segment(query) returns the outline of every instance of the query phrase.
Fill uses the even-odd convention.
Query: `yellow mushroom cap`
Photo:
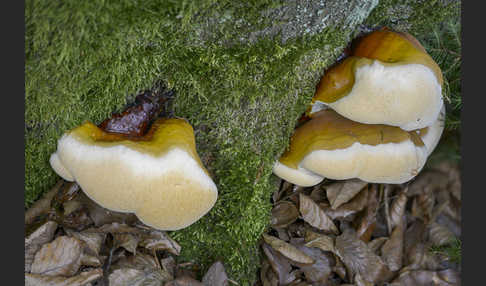
[[[123,136],[105,132],[92,123],[88,122],[64,134],[58,141],[57,151],[51,155],[51,166],[59,175],[68,180],[75,180],[89,197],[102,206],[113,211],[132,212],[145,224],[161,230],[177,230],[188,226],[198,220],[212,208],[217,198],[217,188],[202,164],[196,151],[194,134],[191,125],[182,119],[158,119],[152,126],[147,134],[139,138],[128,138]]]
[[[297,169],[301,168],[323,177],[340,180],[345,179],[358,178],[364,181],[376,183],[403,183],[413,178],[424,166],[427,156],[427,149],[416,131],[405,131],[397,127],[378,124],[363,124],[350,120],[329,109],[316,112],[311,119],[295,130],[288,151],[283,154],[279,162],[289,168]]]
[[[407,131],[423,128],[432,124],[436,120],[443,105],[442,96],[442,74],[439,67],[426,52],[417,40],[408,34],[393,32],[389,30],[380,30],[369,34],[358,41],[350,56],[327,71],[318,85],[312,104],[324,103],[345,117],[358,122],[370,124],[385,124],[399,127]],[[310,113],[315,113],[320,109],[315,107]]]

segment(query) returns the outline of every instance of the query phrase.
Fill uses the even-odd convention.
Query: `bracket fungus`
[[[312,101],[313,105],[310,114],[319,110],[319,106],[323,104],[333,109],[345,117],[358,122],[370,124],[383,124],[397,126],[408,131],[423,128],[430,125],[436,120],[443,105],[442,92],[443,79],[440,68],[415,38],[409,34],[396,32],[386,29],[382,29],[371,33],[357,40],[352,46],[349,56],[328,70],[319,83],[314,97]]]
[[[208,212],[217,200],[217,188],[201,161],[196,151],[194,132],[192,126],[183,119],[157,119],[144,136],[134,137],[108,132],[89,122],[67,132],[58,140],[57,151],[51,155],[50,162],[53,169],[67,181],[76,181],[88,196],[103,207],[114,211],[135,213],[142,222],[152,227],[163,230],[176,230],[189,226]]]
[[[319,176],[338,180],[356,178],[369,182],[392,183],[403,183],[414,177],[424,166],[427,156],[427,148],[417,132],[403,130],[397,127],[378,124],[364,124],[349,120],[329,108],[315,113],[311,119],[295,130],[291,140],[290,150],[284,153],[274,168],[274,173],[288,181],[292,179],[285,175],[280,165],[295,169],[302,168]]]
[[[368,182],[398,184],[409,181],[417,175],[438,143],[444,128],[445,108],[442,95],[443,78],[439,67],[415,38],[409,34],[394,32],[385,28],[371,33],[355,41],[346,57],[327,71],[320,81],[307,113],[308,120],[295,130],[288,149],[274,165],[273,172],[278,176],[294,184],[301,186],[312,186],[327,178],[339,180],[357,178]]]

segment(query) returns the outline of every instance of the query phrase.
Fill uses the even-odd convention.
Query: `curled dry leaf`
[[[203,284],[199,281],[191,277],[187,276],[183,276],[176,278],[176,279],[166,283],[164,286],[203,286]]]
[[[271,221],[271,226],[277,228],[282,228],[287,226],[297,220],[299,213],[296,207],[293,203],[286,201],[280,201],[272,208]]]
[[[438,271],[418,270],[412,270],[401,273],[399,277],[395,279],[391,285],[395,286],[430,286],[428,285],[445,286],[460,285],[460,280],[459,275],[451,275],[451,270]],[[444,278],[449,279],[454,282],[450,283],[448,281],[444,280]],[[443,272],[447,271],[448,273]]]
[[[388,266],[391,271],[395,271],[399,270],[402,266],[403,254],[403,244],[404,234],[405,230],[404,229],[406,224],[404,217],[393,230],[389,239],[384,244],[381,249],[383,259]]]
[[[431,221],[433,210],[435,202],[435,196],[433,192],[425,192],[415,197],[415,198],[412,205],[412,215],[417,218],[421,219],[427,224]]]
[[[380,238],[376,238],[369,242],[368,241],[368,246],[372,252],[378,255],[379,255],[379,251],[383,245],[388,239],[387,237],[378,237]]]
[[[202,279],[202,284],[205,286],[228,286],[228,277],[225,271],[224,266],[221,261],[216,261],[208,270]]]
[[[75,276],[70,277],[60,276],[52,276],[36,274],[25,273],[25,286],[82,286],[94,281],[102,277],[103,273],[102,268],[99,268],[84,272],[82,272]]]
[[[333,252],[335,251],[334,246],[334,238],[330,236],[317,233],[313,231],[309,230],[307,230],[305,236],[305,246],[307,247],[311,247],[318,248],[324,251],[329,251]]]
[[[377,190],[374,186],[369,189],[367,205],[363,215],[360,220],[355,221],[358,222],[358,226],[356,232],[358,236],[362,241],[367,242],[370,240],[372,234],[375,227],[376,217],[378,210],[379,205],[377,197]]]
[[[334,257],[336,262],[333,268],[333,272],[335,272],[342,280],[346,280],[346,275],[347,271],[346,268],[341,259],[338,255],[335,254]]]
[[[284,256],[295,262],[306,264],[315,263],[314,259],[303,252],[299,250],[294,246],[284,241],[272,236],[265,234],[263,234],[264,241],[270,245],[274,249]]]
[[[374,283],[373,283],[366,281],[364,278],[363,279],[359,273],[357,274],[356,274],[354,279],[356,286],[374,286]]]
[[[125,224],[131,225],[138,222],[138,218],[132,213],[124,213],[111,211],[102,207],[90,199],[82,192],[75,197],[75,200],[80,201],[82,205],[86,208],[88,215],[93,222],[96,227],[98,227],[116,222],[116,223]]]
[[[37,251],[46,243],[51,241],[56,230],[58,226],[56,222],[51,221],[47,221],[47,222],[43,224],[33,232],[29,236],[25,238],[25,272],[31,272],[31,265],[34,260],[34,257]]]
[[[408,256],[410,250],[418,243],[422,242],[424,239],[426,226],[425,225],[421,220],[416,220],[408,227],[405,233],[404,240],[404,252],[405,256]]]
[[[446,173],[440,171],[432,170],[428,170],[422,172],[411,182],[409,186],[407,195],[410,196],[420,195],[426,191],[432,191],[436,189],[446,189],[449,179]]]
[[[65,236],[60,236],[50,243],[44,244],[40,250],[35,255],[31,268],[31,273],[52,276],[72,276],[76,274],[81,265],[82,251],[82,244],[78,239]]]
[[[373,253],[365,243],[357,237],[357,234],[351,229],[346,229],[341,235],[336,238],[335,249],[336,247],[336,252],[350,271],[352,271],[352,275],[358,273],[367,281],[375,283],[380,283],[388,281],[393,274],[383,262],[380,257]]]
[[[407,261],[408,266],[406,267],[409,269],[414,269],[412,270],[421,269],[435,270],[439,268],[439,264],[435,257],[429,249],[425,244],[420,242],[414,245],[410,250],[408,254]]]
[[[122,286],[137,285],[160,285],[164,282],[171,280],[172,276],[164,270],[159,268],[156,258],[146,254],[139,253],[139,254],[121,259],[111,267],[113,270],[108,277],[109,285],[118,285]]]
[[[181,246],[174,240],[168,236],[165,232],[157,230],[151,230],[147,235],[143,237],[139,245],[143,247],[150,250],[160,251],[165,250],[177,256],[179,255],[181,250]]]
[[[292,270],[289,260],[275,250],[267,244],[263,242],[262,248],[267,258],[270,265],[273,270],[277,275],[280,284],[287,284],[292,282],[297,277],[294,277],[290,274]]]
[[[406,204],[408,199],[406,192],[402,191],[398,196],[393,202],[391,205],[390,210],[390,217],[389,219],[391,226],[392,229],[396,227],[399,224],[403,217],[405,213]]]
[[[434,222],[428,225],[428,231],[429,239],[434,246],[440,246],[445,245],[451,242],[455,237],[453,233],[450,230],[443,226],[437,223]]]
[[[74,237],[83,242],[84,242],[88,249],[95,255],[99,255],[102,243],[103,243],[106,237],[105,233],[96,232],[96,230],[92,228],[79,232],[68,229],[64,229],[69,236]]]
[[[279,281],[277,275],[272,269],[267,259],[263,259],[262,266],[260,270],[260,279],[263,285],[264,286],[277,286],[279,285]]]
[[[169,257],[161,259],[160,263],[163,269],[166,271],[173,277],[175,276],[176,264],[175,259],[171,256],[169,256]]]
[[[451,231],[456,237],[460,237],[461,235],[461,222],[454,219],[449,216],[444,214],[441,214],[437,217],[436,222],[439,224],[445,227]]]
[[[325,284],[328,280],[329,276],[332,272],[332,267],[335,263],[334,259],[329,252],[324,252],[317,248],[313,248],[307,247],[302,243],[294,243],[295,247],[313,259],[315,262],[311,264],[304,264],[296,263],[295,265],[299,267],[303,271],[307,281],[313,283],[321,283]]]
[[[326,188],[327,197],[331,205],[332,209],[337,209],[341,205],[349,201],[365,187],[369,183],[356,179],[347,180],[341,181],[334,183]]]
[[[324,231],[331,232],[337,234],[338,230],[334,223],[316,203],[311,199],[307,196],[301,193],[299,197],[299,209],[302,216],[304,220],[312,226]]]
[[[333,208],[327,207],[323,208],[324,212],[332,219],[336,219],[345,218],[362,210],[363,210],[367,203],[368,197],[368,191],[366,187],[356,195],[348,202],[343,204],[336,209],[331,209]],[[321,208],[323,206],[320,204]]]
[[[113,236],[114,242],[113,242],[115,249],[121,247],[125,249],[129,252],[133,254],[136,254],[136,249],[140,241],[140,236],[129,233],[113,233]]]
[[[25,213],[25,225],[28,225],[32,223],[36,217],[37,217],[48,212],[51,208],[51,202],[53,198],[57,193],[63,184],[64,180],[59,180],[50,191],[44,194],[41,199],[37,200]]]

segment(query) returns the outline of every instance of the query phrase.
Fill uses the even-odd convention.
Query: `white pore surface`
[[[278,161],[273,165],[273,173],[285,180],[293,184],[304,187],[313,186],[319,183],[325,178],[300,167],[297,169],[290,168],[283,164]]]
[[[174,148],[162,156],[157,157],[142,153],[122,145],[106,147],[88,145],[78,140],[75,136],[65,135],[58,141],[57,151],[54,155],[64,167],[73,177],[87,195],[102,206],[114,211],[146,213],[146,206],[160,199],[160,208],[174,208],[173,212],[178,212],[177,204],[171,206],[170,200],[177,200],[186,205],[187,198],[193,196],[196,201],[189,204],[187,213],[200,208],[193,222],[201,217],[212,208],[217,197],[217,187],[209,176],[203,171],[195,160],[182,149]],[[153,218],[148,219],[140,216],[138,217],[147,224],[162,229],[160,226],[154,226]],[[167,230],[178,229],[173,227],[166,227]],[[61,168],[55,168],[56,173]],[[146,216],[151,216],[150,211]]]
[[[433,151],[437,145],[443,132],[445,124],[445,107],[443,104],[443,106],[440,113],[438,118],[437,119],[432,125],[428,127],[428,132],[423,136],[421,138],[427,148],[427,156],[429,156]]]
[[[330,179],[341,180],[354,178],[358,178],[364,181],[375,183],[385,183],[398,184],[403,183],[411,179],[420,172],[424,165],[427,157],[427,151],[425,146],[419,147],[415,146],[411,141],[406,141],[399,143],[388,143],[375,146],[369,145],[364,145],[357,142],[348,148],[335,150],[322,150],[314,151],[307,155],[299,165],[308,170]]]
[[[354,121],[369,124],[385,124],[399,127],[408,131],[425,127],[432,124],[436,119],[443,105],[441,87],[434,74],[428,67],[418,64],[411,64],[396,66],[384,66],[377,59],[370,65],[365,65],[357,69],[355,73],[355,83],[348,95],[328,105],[341,115]]]

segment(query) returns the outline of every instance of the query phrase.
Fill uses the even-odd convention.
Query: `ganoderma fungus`
[[[414,131],[406,131],[394,126],[378,124],[363,124],[348,119],[329,109],[314,113],[311,119],[296,129],[291,139],[289,150],[283,154],[279,161],[275,165],[274,170],[275,174],[286,180],[292,179],[283,171],[282,164],[286,168],[297,170],[302,169],[319,176],[338,180],[356,178],[369,182],[378,183],[392,183],[397,184],[406,182],[418,174],[425,164],[428,151],[418,132]]]
[[[152,125],[147,133],[140,137],[128,137],[121,134],[110,133],[89,122],[65,133],[58,141],[57,151],[51,155],[50,162],[52,167],[60,176],[69,181],[75,180],[89,197],[105,208],[115,211],[135,213],[140,220],[151,227],[163,230],[177,230],[188,226],[198,220],[212,208],[217,198],[217,188],[202,163],[196,151],[194,133],[191,125],[182,119],[158,119]]]
[[[320,110],[319,106],[323,104],[333,109],[341,115],[354,121],[370,124],[383,124],[397,126],[407,131],[424,128],[435,122],[443,105],[442,94],[442,88],[443,80],[440,68],[415,38],[409,34],[394,32],[387,29],[383,29],[371,33],[357,40],[347,58],[327,71],[319,83],[314,97],[312,101],[313,107],[310,114]]]

